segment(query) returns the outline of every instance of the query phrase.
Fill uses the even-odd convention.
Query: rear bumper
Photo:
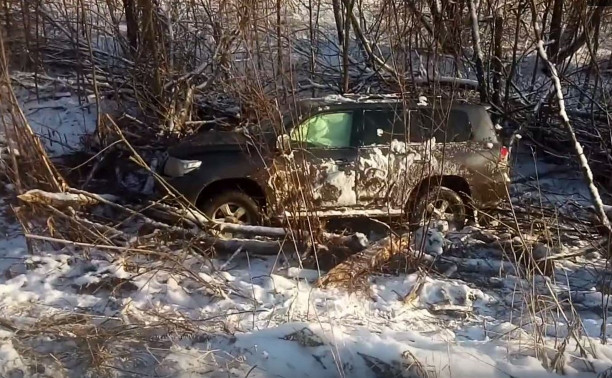
[[[509,192],[510,178],[507,170],[503,170],[497,172],[493,175],[489,179],[472,186],[472,198],[476,207],[483,209],[489,209],[498,207],[502,203],[507,201],[509,197]]]

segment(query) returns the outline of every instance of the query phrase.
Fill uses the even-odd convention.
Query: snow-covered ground
[[[525,145],[521,145],[513,154],[512,159],[513,178],[512,176],[513,204],[535,204],[547,206],[561,212],[568,213],[587,207],[591,204],[589,191],[578,168],[574,166],[562,165],[547,160],[545,154]]]
[[[51,157],[60,156],[76,152],[82,149],[82,143],[85,136],[90,135],[95,131],[97,119],[97,108],[94,100],[85,98],[79,98],[70,87],[69,83],[65,80],[57,79],[38,79],[38,86],[34,86],[34,77],[31,73],[15,72],[13,76],[16,82],[15,91],[23,112],[33,130],[39,137]],[[106,108],[106,102],[103,108],[103,113]]]
[[[608,338],[612,336],[612,324],[601,316],[609,291],[606,262],[595,252],[588,252],[594,236],[569,232],[553,236],[550,251],[581,254],[577,257],[556,263],[553,276],[528,282],[513,271],[496,272],[508,237],[496,231],[472,228],[444,235],[446,248],[440,259],[470,257],[487,269],[475,272],[459,271],[447,277],[423,273],[372,276],[366,289],[353,293],[338,289],[317,289],[313,284],[319,272],[298,268],[295,262],[275,257],[260,257],[241,253],[229,262],[223,258],[212,260],[179,254],[174,261],[137,260],[129,254],[99,250],[78,250],[50,244],[30,250],[8,205],[13,195],[0,187],[0,377],[100,376],[104,374],[120,376],[300,377],[515,377],[594,376],[612,366],[612,348],[599,342],[602,325],[606,325]],[[37,93],[18,92],[23,111],[52,157],[79,150],[82,137],[94,131],[97,113],[94,104],[82,101],[59,82]],[[551,213],[569,217],[586,216],[589,196],[577,170],[548,163],[524,150],[514,155],[513,202],[519,210],[527,203],[547,205]],[[321,66],[337,66],[337,46],[323,40],[317,49]],[[531,54],[520,64],[516,81],[521,88],[530,87],[535,55]],[[333,16],[325,6],[319,21],[325,31],[333,29]],[[309,15],[301,11],[290,16],[291,22],[306,23]],[[298,41],[309,38],[303,33],[294,34]],[[549,292],[555,292],[560,303],[554,303]],[[468,66],[463,76],[475,78]],[[534,302],[542,312],[534,314]],[[429,66],[414,71],[430,71]]]

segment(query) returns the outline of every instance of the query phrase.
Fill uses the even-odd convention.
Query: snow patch
[[[433,255],[439,255],[443,254],[445,245],[445,238],[443,233],[436,228],[421,227],[415,232],[412,240],[414,249],[420,251]]]
[[[19,90],[16,94],[25,116],[33,130],[39,137],[50,156],[59,156],[71,153],[82,149],[84,137],[93,133],[96,129],[97,111],[95,104],[80,100],[77,95],[70,95],[63,93],[59,96],[43,92],[38,94],[23,90]]]

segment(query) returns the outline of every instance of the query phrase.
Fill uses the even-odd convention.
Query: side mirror
[[[290,139],[289,135],[285,134],[282,134],[277,137],[276,142],[276,149],[280,152],[286,152],[290,151],[291,148]]]

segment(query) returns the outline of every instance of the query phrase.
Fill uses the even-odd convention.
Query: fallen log
[[[240,234],[242,238],[249,236],[255,236],[284,239],[290,241],[296,241],[300,240],[305,241],[311,239],[311,235],[308,231],[287,229],[280,227],[245,225],[217,222],[208,219],[198,211],[187,209],[182,210],[165,204],[155,204],[155,207],[149,207],[148,211],[150,216],[174,222],[182,220],[193,226],[206,227],[208,230],[223,233]],[[321,244],[328,246],[339,247],[345,247],[354,252],[362,251],[368,244],[367,236],[359,233],[348,235],[343,235],[332,233],[323,232],[321,235]]]
[[[167,221],[177,222],[178,221],[186,221],[194,225],[202,227],[206,227],[210,230],[222,233],[238,233],[242,235],[250,235],[281,238],[285,237],[289,233],[284,228],[234,224],[218,222],[211,220],[197,210],[191,209],[181,209],[161,203],[157,203],[149,207],[149,212],[155,216],[162,218]]]
[[[487,259],[469,258],[461,258],[450,256],[442,256],[439,261],[442,262],[449,262],[454,264],[457,268],[457,272],[468,273],[479,273],[496,275],[497,274],[504,273],[516,275],[520,271],[514,263],[508,261]]]
[[[204,241],[212,246],[219,252],[228,253],[232,253],[239,249],[240,249],[252,254],[265,255],[275,255],[281,252],[288,254],[293,254],[304,248],[308,248],[305,246],[301,246],[289,241],[284,242],[275,240],[238,239],[222,239],[209,237]]]
[[[389,259],[409,246],[409,239],[408,235],[397,237],[393,235],[380,240],[371,245],[364,250],[353,255],[332,269],[317,281],[316,286],[321,288],[336,287],[345,287],[351,290],[364,283],[364,279],[369,275],[370,271],[379,267]]]
[[[83,207],[104,204],[119,208],[133,215],[143,217],[143,215],[135,210],[128,208],[117,203],[118,199],[116,196],[105,194],[103,195],[70,188],[68,192],[60,193],[48,192],[36,189],[27,192],[18,196],[19,199],[30,204],[34,204],[49,205],[59,209],[64,209],[68,207]],[[288,235],[286,229],[275,227],[253,226],[214,222],[208,219],[196,210],[180,210],[167,205],[158,203],[148,205],[157,207],[155,214],[166,220],[173,220],[182,219],[191,222],[193,226],[206,226],[211,230],[223,232],[239,233],[243,235],[251,235],[282,238]],[[334,240],[338,239],[339,235],[330,234],[329,238]],[[354,239],[347,239],[346,242],[351,241]]]
[[[59,193],[36,190],[31,190],[17,197],[28,204],[37,204],[49,206],[59,212],[70,207],[79,208],[103,204],[119,209],[131,215],[142,219],[148,224],[171,231],[180,231],[187,232],[188,237],[197,238],[210,247],[214,247],[217,251],[233,253],[239,248],[253,254],[270,255],[275,255],[281,252],[290,254],[306,250],[311,242],[309,233],[301,230],[290,230],[278,227],[253,226],[214,222],[208,219],[197,210],[185,209],[181,210],[164,204],[154,203],[149,205],[149,213],[153,213],[158,218],[175,221],[179,219],[185,220],[190,229],[183,228],[156,221],[136,210],[117,203],[118,198],[112,195],[101,195],[75,189],[69,187],[68,192]],[[361,251],[367,244],[367,239],[363,234],[343,235],[328,233],[322,233],[321,239],[324,244],[333,247],[343,247],[355,252]],[[202,228],[219,232],[279,239],[281,240],[263,240],[251,238],[232,238],[228,239],[220,238],[202,231]],[[108,227],[103,231],[111,231]]]

